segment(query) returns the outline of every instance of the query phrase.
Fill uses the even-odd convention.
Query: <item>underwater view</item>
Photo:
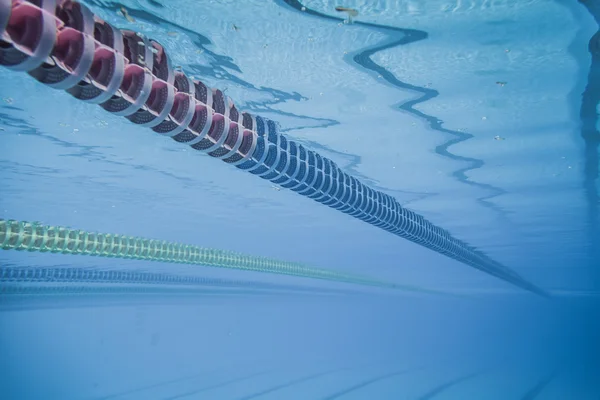
[[[600,400],[600,0],[4,0],[0,0],[0,398],[8,400],[334,400]]]

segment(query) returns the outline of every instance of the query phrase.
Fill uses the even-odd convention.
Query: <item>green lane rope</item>
[[[278,274],[393,289],[425,293],[443,294],[437,291],[380,281],[365,277],[324,269],[309,267],[303,264],[241,254],[233,252],[171,242],[120,235],[89,232],[64,227],[43,225],[37,222],[31,222],[0,219],[0,249],[36,252],[45,252],[76,255],[83,255],[188,264]]]

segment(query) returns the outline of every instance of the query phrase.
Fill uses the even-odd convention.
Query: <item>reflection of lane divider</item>
[[[249,172],[416,243],[525,289],[543,295],[547,294],[511,270],[413,212],[404,208],[391,196],[372,189],[344,172],[333,162],[280,134],[274,122],[238,110],[232,101],[219,90],[209,88],[200,81],[190,79],[182,71],[173,71],[165,50],[159,43],[133,31],[117,29],[94,15],[86,6],[71,0],[0,0],[0,64],[15,71],[25,71],[42,83],[66,91],[76,98],[101,105],[105,110],[125,117],[131,121]]]
[[[393,289],[433,293],[437,292],[410,286],[394,284],[331,270],[310,267],[297,263],[240,254],[233,252],[157,240],[110,234],[95,233],[61,227],[47,226],[36,223],[0,219],[0,248],[6,250],[15,250],[35,252],[46,252],[77,255],[82,255],[199,265],[223,268],[285,275]],[[30,277],[31,282],[42,278],[37,275],[45,271],[33,269],[19,270],[8,267],[1,270],[0,280],[10,280],[12,275],[24,278]],[[90,268],[81,278],[94,279],[99,272]],[[123,278],[132,272],[123,272],[121,276],[118,271],[111,271],[103,277],[113,276]],[[149,277],[146,279],[177,279],[173,275],[162,276],[153,278]],[[74,269],[68,274],[83,273],[83,270]],[[194,279],[191,277],[181,277],[181,279]]]
[[[30,296],[35,295],[39,296],[60,295],[128,295],[137,294],[160,295],[197,295],[215,293],[208,288],[196,287],[184,287],[136,285],[92,285],[88,284],[72,283],[73,284],[49,285],[3,285],[0,289],[0,296],[26,295]],[[247,294],[247,289],[231,287],[227,291],[221,290],[217,292],[219,295],[226,294]]]
[[[158,284],[199,286],[240,286],[249,285],[268,288],[293,287],[266,283],[195,276],[176,275],[163,273],[154,273],[126,270],[104,270],[85,268],[66,267],[56,268],[0,267],[0,282],[27,283],[55,283],[59,282],[100,283],[139,284]]]
[[[325,289],[282,284],[194,276],[126,270],[104,270],[87,268],[67,267],[5,267],[0,267],[0,295],[7,294],[37,293],[41,294],[61,292],[82,292],[79,288],[87,286],[103,290],[106,286],[144,286],[141,290],[165,289],[172,290],[179,288],[208,291],[213,288],[239,290],[261,290],[295,292],[324,293],[351,293],[351,292],[334,289]],[[134,293],[140,288],[133,288]]]

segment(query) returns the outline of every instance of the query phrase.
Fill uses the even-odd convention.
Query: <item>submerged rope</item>
[[[37,222],[31,222],[0,219],[0,249],[36,252],[45,252],[76,255],[83,255],[198,265],[222,268],[286,275],[385,288],[420,292],[439,293],[435,291],[406,285],[400,285],[332,270],[311,267],[298,263],[248,255],[222,250],[151,239],[113,234],[97,233],[57,226],[43,225]],[[36,275],[32,275],[30,279],[35,280]]]

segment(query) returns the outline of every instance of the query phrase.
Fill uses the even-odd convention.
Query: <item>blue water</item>
[[[118,2],[83,1],[100,17],[120,28],[141,32],[163,44],[176,67],[231,96],[239,108],[279,122],[283,134],[335,161],[342,170],[381,191],[505,265],[552,295],[550,301],[538,296],[272,184],[39,83],[27,75],[0,68],[0,217],[185,243],[298,262],[443,292],[437,295],[370,289],[307,279],[194,266],[92,257],[0,251],[0,266],[136,270],[204,276],[344,291],[327,293],[216,291],[199,296],[145,295],[1,296],[0,303],[0,394],[7,399],[343,399],[414,399],[583,400],[600,398],[600,236],[598,163],[600,91],[600,0],[554,0],[356,0],[347,2],[278,0],[136,0]],[[335,6],[353,7],[359,14],[350,25]]]

